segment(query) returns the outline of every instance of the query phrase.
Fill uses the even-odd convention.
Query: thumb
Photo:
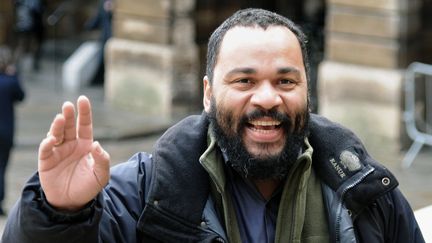
[[[93,169],[94,172],[97,180],[100,185],[103,186],[107,184],[109,179],[110,161],[110,157],[108,153],[103,149],[99,143],[99,142],[95,141],[94,143],[93,141],[92,147],[91,154],[94,160]]]

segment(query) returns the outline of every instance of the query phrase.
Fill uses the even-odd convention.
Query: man
[[[6,193],[6,172],[14,142],[15,126],[15,105],[24,100],[25,94],[20,82],[14,63],[12,61],[12,53],[10,48],[6,46],[0,46],[0,216],[4,216],[6,213],[3,209],[3,204]]]
[[[14,61],[19,62],[26,54],[30,54],[33,59],[33,69],[37,71],[39,69],[42,47],[45,35],[45,29],[43,19],[43,15],[45,8],[45,2],[42,0],[13,0],[15,8],[15,32],[18,38],[17,40],[17,44],[14,51]]]
[[[127,162],[109,170],[109,155],[98,143],[93,141],[90,103],[86,97],[80,97],[77,102],[78,116],[76,125],[74,105],[66,102],[51,124],[48,136],[40,145],[38,173],[28,183],[6,226],[3,238],[5,242],[297,242],[424,242],[409,204],[396,187],[397,182],[393,175],[369,156],[360,142],[351,132],[317,115],[308,115],[308,65],[305,36],[289,19],[261,9],[246,9],[238,12],[224,22],[210,37],[207,62],[207,75],[204,79],[204,113],[200,116],[191,116],[172,127],[159,139],[152,154],[138,153]]]
[[[114,3],[113,0],[98,0],[98,6],[96,15],[86,22],[85,27],[88,30],[100,29],[100,35],[99,40],[101,44],[102,48],[99,57],[99,62],[97,71],[90,84],[104,84],[105,62],[105,47],[106,43],[112,35],[112,25],[113,7]]]

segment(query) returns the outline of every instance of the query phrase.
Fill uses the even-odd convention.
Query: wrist
[[[84,205],[79,207],[56,207],[50,204],[47,199],[42,189],[40,190],[41,206],[42,210],[55,222],[73,222],[82,221],[86,220],[92,216],[97,208],[102,208],[97,197]]]

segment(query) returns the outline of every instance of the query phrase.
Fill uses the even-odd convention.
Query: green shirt
[[[298,158],[296,162],[291,168],[283,186],[278,212],[276,224],[275,242],[329,242],[329,235],[325,209],[321,189],[321,185],[312,168],[312,157],[313,149],[305,138],[305,143],[306,149]],[[209,174],[214,190],[213,196],[216,198],[215,202],[220,202],[219,209],[224,218],[225,229],[229,242],[241,242],[235,208],[233,205],[231,196],[226,189],[226,178],[224,168],[225,164],[216,144],[216,141],[209,128],[208,139],[208,147],[201,157],[200,160],[203,166]]]

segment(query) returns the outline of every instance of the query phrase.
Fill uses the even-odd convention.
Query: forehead
[[[248,26],[249,27],[240,26],[236,26],[226,32],[224,36],[221,44],[220,51],[227,51],[232,50],[229,48],[240,48],[244,46],[252,46],[257,45],[258,49],[273,47],[284,47],[282,46],[298,48],[301,50],[300,44],[296,36],[291,30],[284,26],[269,26],[268,28],[264,29],[260,27]],[[272,44],[275,46],[262,46],[262,43]]]
[[[281,66],[281,67],[292,66],[304,72],[304,66],[301,46],[299,41],[294,33],[285,26],[271,26],[266,29],[258,27],[249,27],[237,26],[227,31],[222,41],[215,67],[215,73],[238,66],[252,67],[255,68]]]

